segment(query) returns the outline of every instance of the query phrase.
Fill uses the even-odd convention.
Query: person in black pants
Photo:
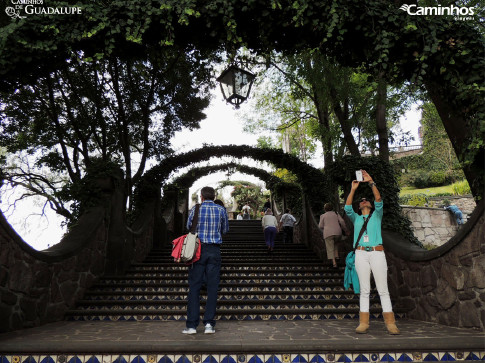
[[[210,187],[204,187],[201,191],[201,198],[202,202],[200,206],[197,226],[196,231],[201,242],[201,258],[190,266],[188,277],[189,286],[186,327],[182,332],[184,334],[196,334],[200,315],[200,291],[205,277],[207,281],[207,299],[203,322],[205,326],[205,333],[210,334],[215,333],[215,318],[218,290],[220,279],[221,257],[220,247],[222,243],[222,234],[229,232],[228,218],[226,209],[214,202],[215,194],[215,190]],[[194,216],[195,207],[190,211],[186,227],[190,230]]]
[[[295,216],[291,215],[291,211],[290,209],[286,209],[280,220],[280,227],[282,227],[284,235],[284,244],[289,243],[293,243],[293,233],[294,225],[296,222]]]

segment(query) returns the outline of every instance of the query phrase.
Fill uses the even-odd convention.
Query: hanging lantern
[[[224,99],[229,103],[235,106],[235,108],[239,108],[239,105],[248,98],[255,76],[251,73],[240,68],[233,64],[228,67],[217,79],[220,84]]]

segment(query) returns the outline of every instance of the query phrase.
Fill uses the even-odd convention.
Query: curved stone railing
[[[118,228],[113,233],[112,221],[118,218],[117,213],[122,213],[122,209],[117,208],[116,193],[112,189],[101,206],[87,210],[59,243],[44,251],[37,251],[27,244],[9,224],[4,215],[0,213],[0,308],[0,333],[23,328],[36,326],[63,319],[64,315],[96,280],[104,274],[118,273],[132,262],[141,261],[152,248],[156,227],[159,223],[155,223],[157,202],[149,204],[130,229],[122,231]],[[116,236],[122,236],[122,240],[117,242],[118,249],[110,245],[110,233]]]
[[[77,300],[83,296],[85,290],[105,271],[107,228],[105,221],[105,208],[93,208],[83,215],[72,229],[70,233],[64,237],[60,243],[45,251],[36,251],[27,244],[23,240],[8,223],[4,216],[0,213],[0,248],[2,252],[0,260],[0,294],[2,298],[0,302],[0,331],[4,332],[27,327],[31,327],[62,319],[65,313]]]
[[[429,251],[421,249],[417,246],[411,245],[396,233],[388,232],[383,233],[384,244],[387,251],[391,294],[398,297],[398,304],[411,310],[407,316],[417,319],[461,327],[470,327],[485,330],[485,231],[484,201],[481,201],[469,218],[466,224],[446,243],[441,246]]]

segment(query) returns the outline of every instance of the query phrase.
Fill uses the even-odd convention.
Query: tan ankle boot
[[[363,334],[367,333],[369,326],[369,312],[360,312],[359,315],[359,320],[360,324],[359,325],[356,329],[355,332],[359,334]]]
[[[394,335],[398,335],[401,333],[400,332],[395,323],[395,317],[393,312],[383,312],[384,321],[389,334]]]

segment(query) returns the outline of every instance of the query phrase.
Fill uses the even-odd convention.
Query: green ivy
[[[355,171],[361,169],[365,170],[370,174],[377,185],[384,203],[384,217],[382,223],[382,227],[400,233],[403,237],[416,244],[421,246],[421,242],[414,236],[409,219],[403,215],[402,210],[400,206],[399,195],[400,190],[397,181],[394,176],[393,167],[388,163],[384,162],[377,157],[365,157],[345,156],[341,160],[337,160],[333,165],[325,169],[325,174],[343,189],[344,193],[342,197],[346,197],[350,191],[351,183],[355,178]],[[354,201],[358,200],[363,197],[373,199],[373,194],[371,189],[364,184],[358,188],[354,197]]]
[[[480,23],[481,9],[477,9],[472,21],[455,20],[452,16],[410,16],[399,8],[402,2],[376,0],[356,1],[273,0],[269,1],[205,0],[165,0],[161,2],[84,0],[82,6],[82,15],[66,17],[31,17],[27,19],[10,19],[3,13],[0,25],[0,85],[13,91],[19,82],[26,83],[39,77],[39,72],[53,71],[65,62],[71,52],[81,52],[87,61],[115,55],[129,57],[140,54],[153,47],[177,45],[181,47],[191,44],[197,48],[215,52],[225,51],[232,53],[241,46],[258,53],[267,53],[274,50],[289,53],[318,48],[345,66],[360,67],[372,75],[384,74],[389,85],[406,82],[417,90],[426,89],[435,103],[441,103],[440,117],[450,118],[455,127],[451,132],[457,156],[464,166],[467,177],[477,198],[482,197],[484,188],[485,92],[485,43]],[[48,6],[61,6],[65,2],[52,0]]]
[[[105,198],[112,190],[106,190],[107,184],[110,189],[112,183],[119,183],[123,182],[121,167],[118,163],[100,158],[92,158],[91,163],[86,168],[86,175],[81,180],[67,184],[58,194],[59,198],[66,202],[73,201],[72,213],[72,217],[66,222],[69,227],[73,222],[77,221],[87,208],[93,207],[105,202]]]
[[[156,195],[157,188],[161,187],[169,177],[171,173],[179,169],[201,161],[207,160],[212,157],[232,156],[239,159],[246,157],[261,161],[267,161],[280,168],[285,168],[289,170],[297,176],[297,180],[305,194],[313,196],[310,202],[313,210],[321,210],[326,200],[330,200],[330,196],[327,193],[329,183],[321,171],[303,162],[295,156],[285,153],[277,149],[256,148],[244,145],[229,145],[225,146],[206,146],[200,149],[189,152],[164,159],[160,164],[147,172],[135,188],[135,203],[143,203]]]
[[[165,185],[171,173],[179,169],[201,161],[208,160],[212,157],[232,156],[240,159],[247,157],[261,161],[268,161],[280,168],[286,168],[296,176],[302,191],[307,197],[313,212],[317,214],[321,212],[325,202],[333,199],[330,191],[335,190],[334,185],[341,186],[345,193],[349,192],[351,182],[355,177],[355,170],[362,169],[367,170],[378,184],[384,203],[385,217],[383,221],[383,227],[398,232],[413,243],[420,244],[411,230],[411,223],[401,212],[399,201],[399,187],[392,171],[392,166],[376,157],[365,158],[349,156],[337,161],[323,172],[303,162],[296,157],[275,149],[260,149],[244,145],[230,145],[226,146],[208,146],[189,152],[168,158],[147,172],[135,189],[135,205],[139,208],[147,201],[157,196],[157,190]],[[180,186],[186,186],[200,174],[214,170],[218,167],[211,168],[200,168],[188,173],[175,183]],[[294,195],[297,190],[283,183],[275,183],[269,187],[274,189],[281,200],[285,187]],[[356,199],[362,196],[372,198],[372,191],[368,188],[358,188]],[[267,180],[276,181],[266,175]]]

